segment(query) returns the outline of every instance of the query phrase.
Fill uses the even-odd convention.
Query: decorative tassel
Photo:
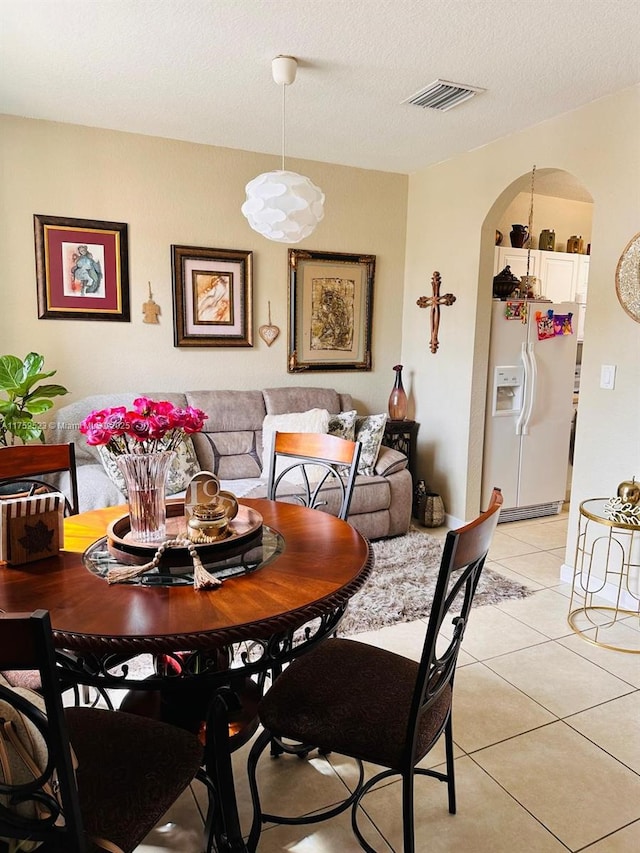
[[[222,585],[222,581],[210,573],[205,569],[195,546],[191,541],[182,537],[171,540],[167,540],[160,545],[151,561],[141,566],[122,566],[109,569],[106,577],[109,584],[124,582],[131,580],[144,574],[149,571],[158,567],[161,559],[166,550],[177,547],[185,547],[191,557],[194,569],[193,577],[195,590],[215,588]]]
[[[192,558],[194,569],[193,577],[195,590],[214,588],[222,585],[222,581],[218,578],[208,572],[204,567],[194,545],[191,542],[187,547]]]

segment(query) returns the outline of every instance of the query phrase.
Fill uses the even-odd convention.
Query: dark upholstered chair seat
[[[127,850],[135,848],[167,810],[197,773],[201,762],[202,750],[198,740],[190,733],[163,723],[134,715],[105,710],[73,707],[65,710],[69,738],[78,760],[77,780],[80,805],[87,835],[107,839]]]
[[[394,769],[399,768],[402,752],[405,746],[409,714],[418,672],[418,663],[388,651],[348,639],[330,639],[312,652],[290,665],[276,681],[259,706],[262,724],[274,734]],[[448,685],[436,702],[424,715],[418,727],[416,755],[418,760],[426,754],[444,726],[451,705],[451,689]]]

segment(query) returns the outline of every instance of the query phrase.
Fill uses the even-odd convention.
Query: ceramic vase
[[[405,420],[407,413],[407,396],[402,383],[402,365],[397,365],[393,368],[396,373],[394,385],[391,392],[388,403],[388,412],[391,420]]]
[[[518,224],[514,224],[510,233],[511,246],[517,248],[522,248],[525,244],[529,236],[528,231],[528,226]]]
[[[162,542],[166,537],[166,511],[165,494],[166,480],[170,465],[175,455],[175,451],[162,451],[154,453],[124,454],[116,457],[117,464],[125,479],[128,495],[131,539],[140,542]]]
[[[545,229],[541,231],[538,246],[540,250],[547,251],[555,251],[555,233],[553,229]]]

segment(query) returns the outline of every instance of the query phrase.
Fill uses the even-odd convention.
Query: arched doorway
[[[514,224],[528,225],[531,205],[531,173],[523,175],[504,190],[491,208],[483,224],[478,309],[479,324],[483,322],[484,344],[476,350],[474,392],[475,430],[484,437],[478,442],[479,506],[486,502],[486,490],[496,483],[503,485],[505,500],[502,522],[554,514],[569,497],[572,472],[572,451],[579,398],[579,379],[586,307],[593,204],[591,196],[570,173],[554,169],[538,169],[535,176],[531,238],[528,248],[512,247],[509,234]],[[533,294],[545,303],[510,298],[510,303],[492,298],[492,277],[508,263],[516,276],[533,275]],[[541,326],[551,309],[556,319],[569,311],[561,303],[578,302],[572,318],[573,335],[542,338]],[[541,230],[554,231],[555,245],[539,248]],[[569,251],[574,236],[582,239],[581,252]],[[486,393],[481,407],[481,389]],[[483,337],[478,327],[478,341]]]

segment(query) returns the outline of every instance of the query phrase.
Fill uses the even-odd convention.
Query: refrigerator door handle
[[[522,429],[522,434],[526,436],[529,432],[529,425],[535,400],[537,388],[537,363],[533,343],[529,342],[527,346],[528,354],[528,359],[530,367],[530,391],[528,395],[528,402],[525,419]]]
[[[519,435],[523,434],[523,424],[525,424],[527,407],[525,400],[526,395],[528,395],[530,382],[529,377],[530,368],[529,367],[529,360],[527,352],[526,343],[522,343],[521,348],[521,359],[523,366],[523,386],[521,407],[520,412],[515,429],[515,434]]]

